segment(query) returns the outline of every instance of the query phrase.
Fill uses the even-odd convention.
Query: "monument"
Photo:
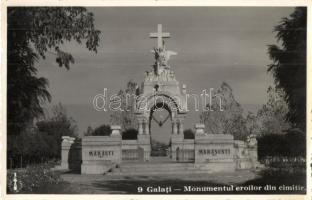
[[[150,51],[154,54],[155,61],[152,69],[146,72],[144,80],[142,84],[140,97],[135,103],[135,113],[138,120],[138,135],[136,140],[122,140],[120,126],[111,126],[112,132],[111,136],[84,136],[81,141],[77,143],[68,137],[64,137],[62,148],[62,165],[58,168],[63,169],[69,169],[70,162],[81,163],[81,174],[100,174],[111,173],[115,171],[126,173],[132,170],[139,170],[152,173],[158,173],[156,170],[162,170],[159,173],[163,173],[171,169],[177,174],[183,165],[183,169],[180,173],[210,173],[220,171],[234,171],[238,169],[253,169],[258,166],[257,155],[257,144],[255,139],[252,135],[247,142],[234,140],[233,136],[228,134],[209,134],[204,131],[205,126],[202,124],[195,124],[195,139],[185,139],[183,134],[184,128],[184,121],[187,114],[186,95],[187,94],[185,84],[180,89],[180,84],[177,80],[174,72],[168,61],[172,55],[177,55],[177,53],[166,49],[164,38],[170,38],[170,33],[162,32],[162,25],[158,23],[158,29],[156,33],[150,33],[150,38],[157,38],[157,46]],[[153,113],[160,108],[168,111],[169,115],[166,119],[171,119],[172,128],[168,131],[170,135],[170,142],[169,157],[172,162],[165,164],[167,165],[151,162],[151,122],[153,119]],[[69,160],[70,155],[78,155],[75,159]],[[137,165],[126,166],[129,162]],[[143,163],[151,163],[148,165],[140,166]],[[148,166],[151,167],[153,171],[148,171]],[[158,122],[160,126],[164,122]],[[80,165],[72,165],[76,167]]]

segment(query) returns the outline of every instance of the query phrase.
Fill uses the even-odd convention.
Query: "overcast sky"
[[[100,124],[109,123],[109,114],[92,110],[92,100],[95,95],[102,92],[104,88],[108,88],[108,93],[114,93],[125,87],[127,82],[131,79],[139,83],[143,80],[145,71],[150,70],[153,63],[153,55],[149,52],[156,44],[156,39],[149,39],[149,33],[156,31],[158,22],[163,24],[163,31],[170,32],[171,38],[166,40],[167,49],[178,52],[177,56],[171,56],[170,64],[180,84],[186,84],[189,93],[198,93],[204,89],[217,88],[224,81],[232,87],[236,99],[242,105],[246,112],[249,110],[254,112],[267,101],[266,91],[269,85],[273,85],[272,76],[266,72],[267,66],[270,62],[267,53],[267,45],[276,43],[272,29],[282,18],[288,16],[294,8],[282,7],[278,8],[266,7],[251,8],[245,7],[198,7],[142,8],[135,7],[129,8],[88,8],[94,13],[96,29],[101,30],[101,39],[97,54],[88,51],[84,46],[80,46],[74,42],[67,44],[61,48],[72,53],[75,59],[75,63],[68,72],[63,68],[56,67],[54,55],[48,55],[47,59],[38,62],[39,75],[48,78],[50,83],[49,90],[53,98],[52,105],[60,102],[66,106],[69,114],[77,121],[80,132],[84,132],[88,125],[96,126]],[[186,128],[193,128],[193,124],[199,120],[198,113],[193,113],[187,118]]]

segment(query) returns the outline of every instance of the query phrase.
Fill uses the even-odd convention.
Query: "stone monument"
[[[167,130],[170,135],[170,142],[171,146],[169,151],[171,162],[182,163],[188,163],[188,169],[196,172],[210,173],[218,171],[234,171],[237,169],[256,169],[259,165],[257,158],[257,145],[256,138],[251,135],[247,141],[240,141],[234,140],[233,136],[228,134],[212,134],[204,132],[205,126],[202,124],[195,124],[195,139],[184,139],[184,122],[187,112],[186,94],[187,95],[186,85],[182,84],[182,90],[168,61],[172,55],[177,55],[177,52],[166,50],[164,38],[169,38],[171,33],[162,32],[162,25],[158,23],[158,29],[156,33],[150,33],[150,38],[157,38],[157,46],[151,51],[154,55],[155,60],[152,69],[146,71],[144,80],[142,84],[140,97],[135,101],[135,113],[138,120],[138,135],[136,140],[122,140],[120,130],[121,126],[111,126],[112,132],[111,136],[84,136],[79,144],[74,139],[69,137],[63,137],[62,148],[62,161],[60,169],[70,169],[70,155],[77,155],[75,161],[81,164],[81,174],[103,174],[118,168],[126,163],[139,163],[136,167],[128,167],[127,170],[146,169],[146,165],[139,167],[141,162],[151,162],[151,121],[153,118],[153,113],[158,109],[165,109],[170,113],[166,120],[170,118],[172,126],[171,130]],[[165,165],[165,167],[173,167],[178,165]],[[153,171],[157,164],[153,163]],[[157,122],[160,126],[164,122]]]

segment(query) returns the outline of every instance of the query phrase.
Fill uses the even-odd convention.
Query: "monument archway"
[[[169,144],[173,144],[172,143],[177,140],[183,140],[184,136],[183,134],[184,128],[184,120],[187,113],[182,110],[183,106],[179,98],[170,92],[154,91],[154,93],[143,96],[146,101],[141,101],[137,104],[138,110],[136,111],[139,126],[138,129],[138,138],[140,141],[140,138],[146,141],[150,144],[150,155],[153,156],[152,139],[152,135],[151,128],[153,122],[153,125],[161,126],[165,123],[170,123],[169,129],[162,129],[163,133],[155,133],[160,135],[169,134]],[[160,110],[165,110],[169,113],[167,114],[164,119],[154,119],[154,113]],[[168,156],[172,158],[172,149],[170,145],[169,147],[167,155],[161,155],[164,156]]]
[[[153,106],[150,112],[149,121],[150,136],[151,146],[151,156],[158,157],[166,157],[170,155],[169,153],[170,147],[170,143],[172,131],[172,115],[171,111],[167,105],[159,103],[159,104]]]
[[[138,122],[138,143],[145,148],[145,152],[151,152],[151,125],[153,118],[153,114],[159,107],[168,111],[171,124],[171,129],[169,130],[170,136],[170,144],[175,143],[178,141],[182,141],[184,137],[183,133],[184,127],[184,121],[187,111],[186,87],[184,84],[181,91],[179,82],[176,79],[174,72],[168,62],[171,55],[177,55],[177,53],[166,49],[163,38],[169,38],[171,34],[162,32],[162,27],[160,23],[158,26],[158,32],[149,34],[151,38],[157,38],[157,47],[154,47],[151,51],[154,55],[155,61],[152,69],[146,72],[144,81],[140,89],[140,98],[138,98],[135,105]],[[170,157],[174,159],[176,150],[171,148],[170,151]],[[158,125],[162,125],[163,122],[158,122]]]

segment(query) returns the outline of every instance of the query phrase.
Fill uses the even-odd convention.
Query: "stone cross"
[[[162,32],[162,24],[158,24],[158,28],[156,33],[150,33],[150,38],[157,38],[158,42],[157,41],[158,45],[158,49],[159,48],[163,49],[163,38],[170,38],[170,33],[166,32]]]

